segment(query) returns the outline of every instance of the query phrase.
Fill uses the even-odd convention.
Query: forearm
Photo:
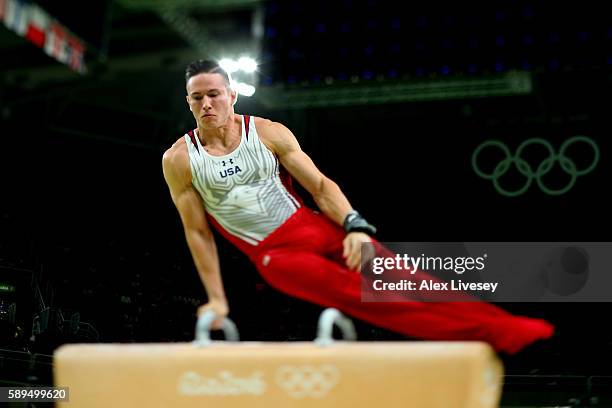
[[[208,231],[189,230],[184,233],[197,270],[205,288],[209,301],[218,301],[227,303],[221,276],[217,249],[212,234]]]
[[[321,182],[319,188],[313,196],[314,201],[322,212],[339,225],[342,226],[345,218],[352,208],[348,200],[337,184],[329,178],[324,177]]]

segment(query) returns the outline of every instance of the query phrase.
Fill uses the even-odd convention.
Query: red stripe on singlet
[[[245,124],[245,128],[246,140],[248,141],[249,132],[250,116],[248,115],[244,115]]]
[[[279,168],[280,178],[282,183],[289,194],[298,202],[300,206],[305,205],[300,195],[297,194],[293,186],[293,178],[287,170],[279,162],[280,170]]]
[[[191,141],[195,147],[197,152],[198,151],[199,151],[198,145],[195,138],[196,137],[193,130],[192,130],[188,132],[189,138],[190,136]]]

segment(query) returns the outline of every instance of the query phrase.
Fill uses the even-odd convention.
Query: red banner
[[[0,19],[5,26],[44,50],[47,54],[78,72],[85,73],[86,69],[84,62],[86,47],[83,41],[71,33],[68,29],[37,5],[23,0],[0,0]]]

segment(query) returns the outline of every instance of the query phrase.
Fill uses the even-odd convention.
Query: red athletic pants
[[[488,342],[499,352],[514,353],[537,340],[549,338],[553,334],[554,326],[543,320],[513,315],[489,303],[477,301],[459,302],[426,302],[411,300],[392,302],[361,302],[361,275],[357,272],[348,270],[342,256],[345,231],[323,215],[303,206],[282,225],[257,246],[253,246],[228,234],[220,227],[221,233],[249,256],[266,282],[275,288],[289,295],[327,307],[334,307],[349,315],[378,326],[412,337],[434,340],[476,340]],[[395,256],[389,251],[389,257]]]

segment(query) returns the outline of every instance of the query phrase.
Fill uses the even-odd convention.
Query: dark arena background
[[[250,57],[257,61],[256,72],[235,71],[234,79],[244,86],[234,110],[284,123],[323,172],[338,183],[356,209],[378,228],[377,239],[390,242],[545,241],[611,242],[611,199],[612,21],[602,2],[493,1],[486,4],[349,0],[328,1],[186,0],[129,0],[76,2],[0,0],[0,147],[0,386],[53,386],[53,351],[67,343],[113,343],[185,342],[193,339],[196,309],[207,300],[162,174],[162,153],[195,125],[185,100],[184,65],[193,60]],[[558,330],[556,337],[520,354],[506,357],[502,407],[565,406],[612,407],[612,304],[599,302],[515,303],[500,304],[507,311],[550,320]],[[246,257],[218,236],[221,266],[232,317],[245,341],[310,341],[315,337],[317,317],[323,308],[284,295],[265,283]],[[557,153],[565,141],[576,136],[583,136],[597,151],[577,145],[564,151],[578,169],[591,170],[574,178],[560,160],[539,177],[547,191],[534,182],[522,192],[525,178],[515,167],[499,177],[499,188],[476,173],[471,158],[481,143],[495,138],[514,152],[526,139],[545,139]],[[354,318],[360,341],[415,341],[358,320]],[[492,147],[478,164],[491,173],[504,155]],[[524,156],[534,169],[546,158],[546,150],[540,146]],[[51,19],[64,28],[64,39],[48,28]],[[37,10],[25,23],[23,10]]]

